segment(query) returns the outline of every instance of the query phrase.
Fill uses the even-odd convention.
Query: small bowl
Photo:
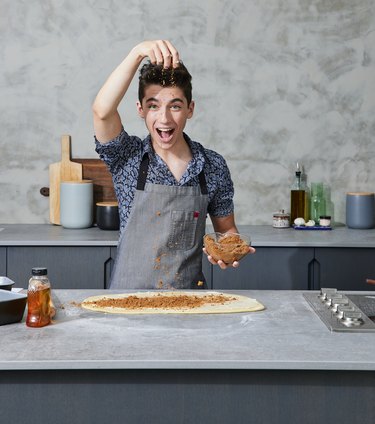
[[[18,322],[22,320],[24,313],[27,301],[27,295],[20,293],[16,293],[3,290],[0,290],[0,325],[4,325]]]
[[[251,237],[236,233],[223,233],[216,232],[214,233],[210,233],[205,235],[203,240],[206,251],[215,261],[222,260],[225,264],[230,264],[241,259],[249,253],[249,247],[251,242],[250,238]]]
[[[12,290],[12,286],[16,283],[10,279],[9,278],[4,276],[0,276],[0,289],[2,290],[6,290],[10,291]]]

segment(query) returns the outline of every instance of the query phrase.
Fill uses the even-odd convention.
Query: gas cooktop
[[[335,288],[321,288],[320,293],[314,292],[303,293],[303,295],[314,311],[331,331],[344,332],[375,332],[375,295],[349,294],[340,293]]]

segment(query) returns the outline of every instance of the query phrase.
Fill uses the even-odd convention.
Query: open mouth
[[[174,131],[174,129],[168,128],[158,128],[156,129],[159,136],[163,141],[168,141],[172,138]]]

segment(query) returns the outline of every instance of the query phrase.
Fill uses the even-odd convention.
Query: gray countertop
[[[92,227],[87,229],[66,229],[61,226],[49,224],[0,224],[0,245],[7,246],[116,246],[118,241],[119,231],[104,231],[96,227]]]
[[[236,293],[255,298],[266,306],[266,310],[252,313],[201,315],[135,315],[129,316],[98,313],[85,310],[74,304],[89,296],[108,292],[93,290],[53,290],[53,297],[58,313],[52,325],[38,329],[26,327],[24,319],[21,323],[0,326],[0,370],[29,369],[230,369],[338,370],[375,370],[375,333],[331,333],[306,302],[300,291],[237,291]]]
[[[240,232],[250,235],[253,247],[350,247],[375,248],[375,229],[367,230],[353,230],[343,226],[335,228],[331,231],[303,231],[290,229],[277,229],[270,226],[238,226]],[[116,246],[118,241],[118,231],[104,231],[94,227],[87,229],[73,230],[54,225],[46,224],[0,224],[0,246]],[[209,226],[207,232],[212,231]]]

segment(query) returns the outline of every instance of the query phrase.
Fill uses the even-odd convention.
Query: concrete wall
[[[345,192],[349,190],[375,190],[375,2],[371,0],[196,0],[190,1],[102,0],[0,0],[0,111],[1,137],[0,172],[0,223],[49,223],[48,199],[39,194],[40,187],[48,186],[48,164],[60,161],[60,136],[71,133],[73,158],[95,158],[91,105],[99,88],[112,70],[135,44],[144,39],[168,38],[179,48],[182,58],[192,73],[196,111],[187,128],[189,136],[224,155],[228,161],[236,188],[235,201],[237,224],[271,224],[273,212],[281,208],[289,209],[289,190],[296,161],[303,163],[309,180],[330,183],[337,221],[345,222]],[[132,84],[128,95],[130,100],[120,111],[130,133],[146,135],[144,123],[135,113],[136,84]]]

